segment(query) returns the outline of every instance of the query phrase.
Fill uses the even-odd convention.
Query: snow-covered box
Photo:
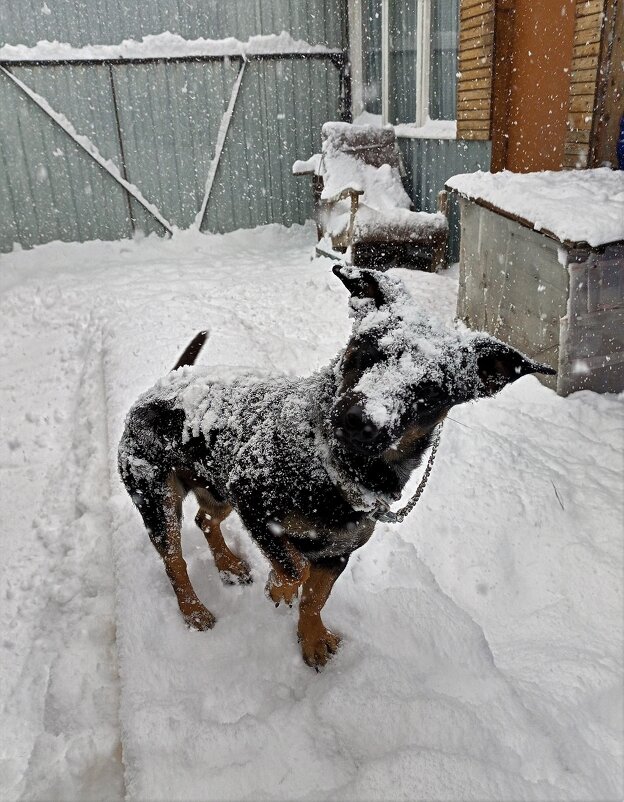
[[[486,331],[559,370],[556,378],[544,377],[544,382],[555,386],[561,396],[583,388],[612,393],[624,390],[624,171],[601,169],[516,174],[509,172],[460,174],[449,179],[446,188],[459,193],[461,216],[460,279],[457,316],[471,328]]]

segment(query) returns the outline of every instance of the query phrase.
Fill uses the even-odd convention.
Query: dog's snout
[[[361,445],[372,444],[380,433],[377,427],[366,415],[362,406],[358,403],[350,405],[340,417],[335,428],[336,437],[341,440],[354,444]]]
[[[351,433],[359,436],[364,439],[374,439],[378,432],[377,427],[370,421],[366,417],[364,411],[360,405],[355,404],[348,409],[345,415],[345,428]]]

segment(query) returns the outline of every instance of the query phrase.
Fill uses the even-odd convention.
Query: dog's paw
[[[202,606],[196,606],[183,614],[184,620],[189,628],[199,631],[205,631],[211,629],[216,622],[214,615],[206,608]]]
[[[324,627],[320,630],[315,630],[315,632],[306,634],[299,631],[299,638],[304,662],[309,666],[314,668],[317,672],[325,665],[338,650],[341,638]]]
[[[223,583],[227,585],[234,585],[239,584],[244,585],[251,584],[253,580],[250,567],[245,561],[241,560],[235,565],[231,565],[226,569],[219,570],[219,575]]]
[[[299,588],[301,583],[296,581],[290,582],[277,576],[275,572],[271,570],[265,589],[265,594],[277,607],[284,601],[290,608],[298,594]]]

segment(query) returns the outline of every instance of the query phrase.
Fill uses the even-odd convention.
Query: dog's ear
[[[386,299],[379,282],[380,274],[376,271],[356,268],[338,264],[332,268],[333,272],[342,282],[351,294],[352,298],[365,299],[372,299],[379,308],[386,300]]]
[[[532,360],[513,348],[496,339],[483,337],[476,340],[473,345],[477,358],[477,368],[484,395],[493,395],[507,384],[516,380],[522,376],[534,373],[540,373],[552,375],[556,374],[556,370],[550,367]]]

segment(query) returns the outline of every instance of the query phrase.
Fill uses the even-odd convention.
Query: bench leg
[[[447,258],[447,237],[435,239],[433,250],[431,265],[431,272],[437,272],[437,271],[448,267]]]

